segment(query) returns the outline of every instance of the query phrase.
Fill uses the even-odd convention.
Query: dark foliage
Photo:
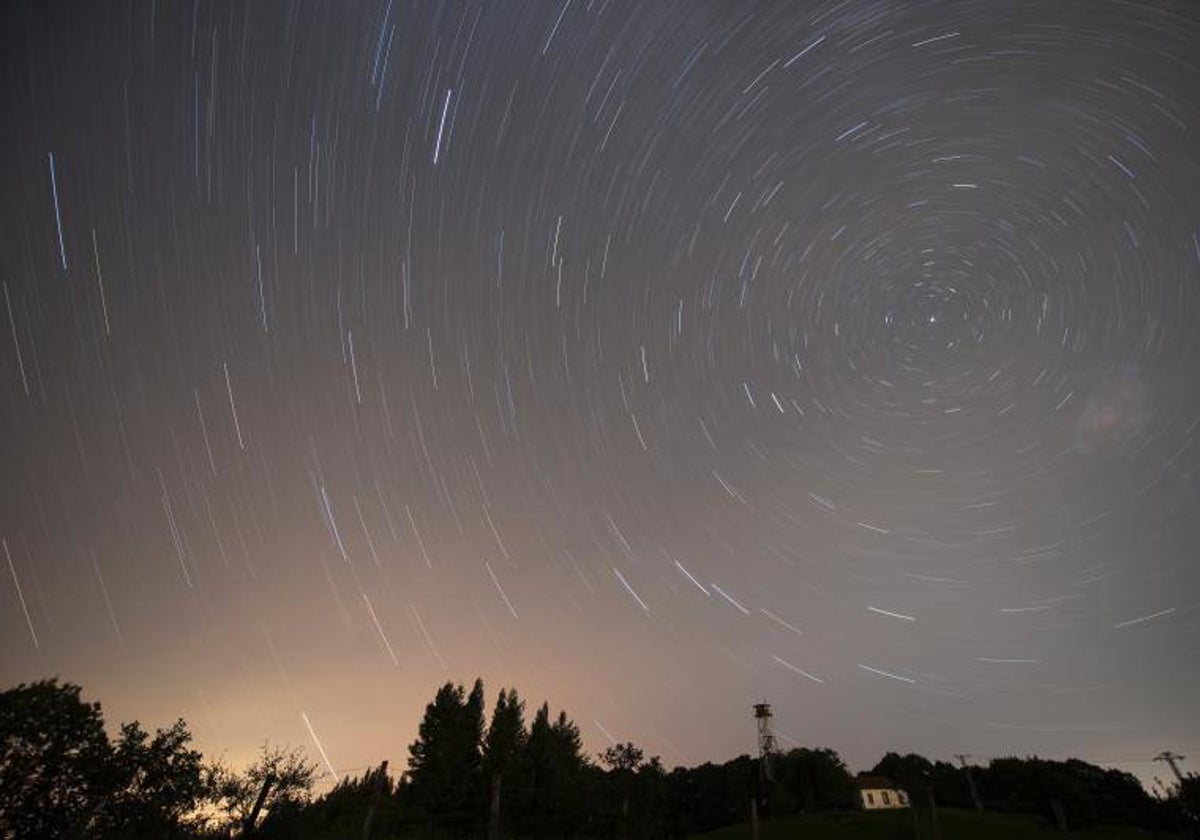
[[[316,766],[305,758],[303,751],[298,748],[289,750],[264,744],[257,760],[240,774],[218,764],[210,768],[212,783],[212,802],[224,815],[223,824],[244,830],[265,782],[270,779],[268,793],[263,802],[264,815],[258,822],[264,832],[278,827],[287,815],[301,813],[308,802],[311,789],[319,774]]]
[[[527,746],[528,736],[524,722],[524,703],[519,698],[515,689],[509,690],[501,689],[493,713],[493,717],[483,744],[483,763],[489,794],[488,819],[488,836],[493,840],[497,840],[512,823],[509,813],[512,809],[503,807],[506,781],[510,792],[520,787],[522,762]]]
[[[21,685],[0,694],[0,833],[7,837],[66,837],[75,828],[85,828],[107,798],[107,762],[111,749],[104,731],[100,703],[85,703],[80,699],[81,687],[50,680]]]
[[[518,819],[515,824],[520,835],[536,837],[568,837],[578,833],[584,818],[583,776],[588,764],[582,752],[582,741],[578,728],[562,711],[552,723],[548,705],[544,703],[538,710],[531,725],[524,760],[524,782],[517,796]]]
[[[1191,827],[1195,835],[1200,836],[1200,775],[1194,774],[1187,774],[1171,793],[1170,800],[1171,810],[1179,815],[1180,819]]]
[[[482,745],[484,726],[484,702],[482,682],[477,679],[469,696],[463,686],[447,683],[439,689],[432,703],[428,705],[419,728],[418,738],[409,748],[409,776],[412,784],[407,790],[407,798],[417,813],[432,827],[442,829],[454,836],[467,836],[477,831],[484,790],[482,756]]]
[[[772,813],[799,813],[815,811],[842,810],[855,808],[857,796],[854,780],[837,752],[828,748],[811,749],[801,748],[793,750],[780,758],[774,771],[776,783],[771,793]]]
[[[577,835],[584,829],[589,765],[583,754],[579,728],[562,712],[554,719],[546,703],[538,709],[527,732],[524,723],[524,704],[514,690],[501,691],[485,736],[483,713],[483,685],[477,680],[469,696],[461,685],[444,684],[426,710],[417,739],[410,747],[409,770],[394,797],[403,815],[403,823],[430,836],[463,837],[489,836],[568,837]]]
[[[390,776],[385,762],[360,776],[344,778],[319,800],[302,805],[293,802],[274,808],[262,826],[260,834],[264,838],[321,838],[325,840],[357,840],[365,836],[380,838],[395,837],[404,825],[396,785]]]
[[[91,827],[91,834],[118,837],[152,837],[169,836],[201,823],[195,812],[211,796],[201,753],[190,748],[192,737],[181,718],[167,729],[159,729],[152,737],[135,722],[123,724],[118,740],[110,748],[105,777],[106,798],[98,809],[97,819]]]
[[[972,768],[982,803],[989,810],[1042,815],[1048,820],[1056,821],[1056,808],[1069,828],[1083,828],[1103,824],[1155,827],[1161,820],[1158,807],[1134,776],[1119,770],[1102,768],[1079,760],[1055,761],[1033,758],[1002,758],[992,760],[988,766]],[[888,753],[871,772],[890,778],[906,790],[912,802],[919,808],[928,807],[930,793],[940,807],[973,808],[966,770],[941,761],[934,763],[919,755]]]
[[[934,766],[932,762],[922,756],[911,753],[903,756],[889,751],[874,767],[871,772],[889,779],[905,790],[911,802],[922,802],[930,785],[930,779]]]
[[[150,735],[136,722],[123,725],[113,741],[106,736],[99,704],[82,702],[79,687],[47,680],[0,693],[0,838],[97,838],[103,840],[248,836],[321,840],[401,838],[680,838],[747,821],[753,800],[764,818],[857,808],[857,785],[837,752],[827,748],[793,750],[771,760],[769,782],[751,757],[669,771],[633,743],[614,744],[591,763],[583,752],[579,729],[563,711],[556,715],[543,703],[526,728],[523,703],[513,689],[501,690],[486,726],[483,685],[443,685],[427,708],[409,752],[407,772],[394,779],[385,762],[358,776],[341,780],[321,798],[310,799],[318,769],[299,751],[264,746],[259,760],[238,774],[218,764],[205,765],[183,720]],[[1200,782],[1189,776],[1162,800],[1152,799],[1131,774],[1078,761],[1004,758],[971,770],[982,801],[987,810],[1034,814],[1076,830],[1098,825],[1133,825],[1178,832],[1195,823]],[[914,754],[887,753],[872,770],[907,790],[921,824],[931,824],[930,807],[974,807],[965,769]],[[246,822],[267,779],[272,782],[253,829]]]
[[[670,816],[671,836],[681,836],[709,831],[749,819],[749,800],[753,794],[758,773],[757,762],[744,755],[722,764],[707,763],[693,768],[676,767],[667,778],[668,811]]]
[[[0,836],[47,838],[129,838],[177,836],[199,827],[198,808],[209,799],[210,790],[200,753],[190,748],[191,735],[182,720],[151,735],[134,722],[124,724],[115,743],[108,740],[99,703],[83,703],[80,687],[52,679],[18,686],[0,694]]]

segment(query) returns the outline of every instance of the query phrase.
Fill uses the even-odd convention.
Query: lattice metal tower
[[[754,715],[757,724],[760,773],[765,780],[773,779],[771,758],[777,754],[778,750],[772,722],[773,718],[770,705],[765,702],[754,705]]]

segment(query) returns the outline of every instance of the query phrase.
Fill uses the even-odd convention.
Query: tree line
[[[299,749],[288,750],[264,745],[257,760],[239,773],[219,761],[207,761],[192,744],[193,737],[182,718],[150,735],[137,721],[121,724],[115,739],[108,736],[99,702],[83,702],[79,686],[51,679],[20,685],[0,693],[0,837],[10,840],[33,838],[76,840],[137,840],[153,838],[226,837],[245,826],[267,778],[272,780],[268,798],[258,804],[285,813],[289,807],[308,802],[318,772]]]
[[[1037,815],[1064,831],[1102,826],[1135,826],[1155,831],[1186,832],[1197,827],[1195,819],[1200,801],[1200,776],[1185,777],[1183,784],[1165,788],[1161,797],[1152,797],[1133,774],[1112,768],[1103,768],[1075,758],[1062,761],[1035,758],[997,757],[984,766],[957,766],[944,761],[932,761],[920,755],[888,752],[871,772],[895,780],[918,809],[945,807]]]
[[[183,719],[150,735],[135,720],[108,737],[99,703],[84,702],[79,686],[46,680],[0,692],[0,838],[97,838],[101,840],[168,838],[377,838],[664,838],[686,837],[748,820],[751,801],[763,817],[850,810],[859,806],[856,781],[835,750],[800,748],[772,757],[767,768],[749,756],[669,770],[632,743],[616,743],[593,758],[584,752],[578,726],[564,713],[540,704],[528,722],[526,704],[514,688],[500,689],[487,715],[483,683],[442,685],[426,708],[403,771],[395,774],[385,761],[358,776],[341,779],[324,795],[313,795],[321,772],[300,751],[264,746],[256,761],[240,772],[202,757]],[[1200,777],[1189,776],[1166,797],[1152,798],[1131,774],[1078,761],[1006,758],[968,769],[916,755],[889,753],[872,769],[906,790],[915,807],[975,807],[1039,815],[1074,828],[1103,824],[1179,829],[1197,810]]]

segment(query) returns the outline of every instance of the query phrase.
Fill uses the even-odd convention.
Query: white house
[[[908,807],[909,801],[906,793],[890,779],[882,776],[866,774],[859,774],[856,779],[861,807],[865,809],[883,809]]]

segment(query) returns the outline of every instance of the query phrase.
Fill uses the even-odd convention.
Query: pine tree
[[[548,704],[544,703],[538,709],[531,724],[524,757],[526,776],[526,787],[523,792],[525,801],[521,809],[525,829],[524,833],[540,834],[551,810],[550,796],[552,739]]]
[[[428,705],[415,742],[410,746],[409,769],[411,799],[430,821],[444,825],[455,833],[469,832],[478,818],[482,787],[483,687],[482,681],[477,679],[469,696],[463,686],[447,683],[438,690],[433,702]]]
[[[463,741],[460,748],[466,770],[468,818],[465,822],[465,827],[469,830],[480,822],[483,816],[486,791],[486,785],[483,773],[482,749],[485,732],[485,694],[482,680],[477,678],[464,706],[463,733]]]
[[[483,757],[485,775],[490,784],[489,825],[489,839],[497,840],[501,833],[501,795],[503,779],[515,766],[527,739],[523,718],[524,704],[518,697],[515,689],[507,690],[501,689],[493,713],[492,721],[484,742]]]
[[[525,753],[525,761],[528,783],[522,810],[525,832],[538,836],[570,836],[580,821],[580,789],[586,761],[582,753],[582,742],[578,727],[562,711],[552,724],[548,704],[543,704],[537,711],[531,726]]]
[[[565,711],[561,711],[551,731],[553,748],[556,813],[555,825],[560,835],[569,835],[582,819],[582,804],[581,789],[583,772],[589,764],[582,751],[582,738],[578,726],[566,716]]]

